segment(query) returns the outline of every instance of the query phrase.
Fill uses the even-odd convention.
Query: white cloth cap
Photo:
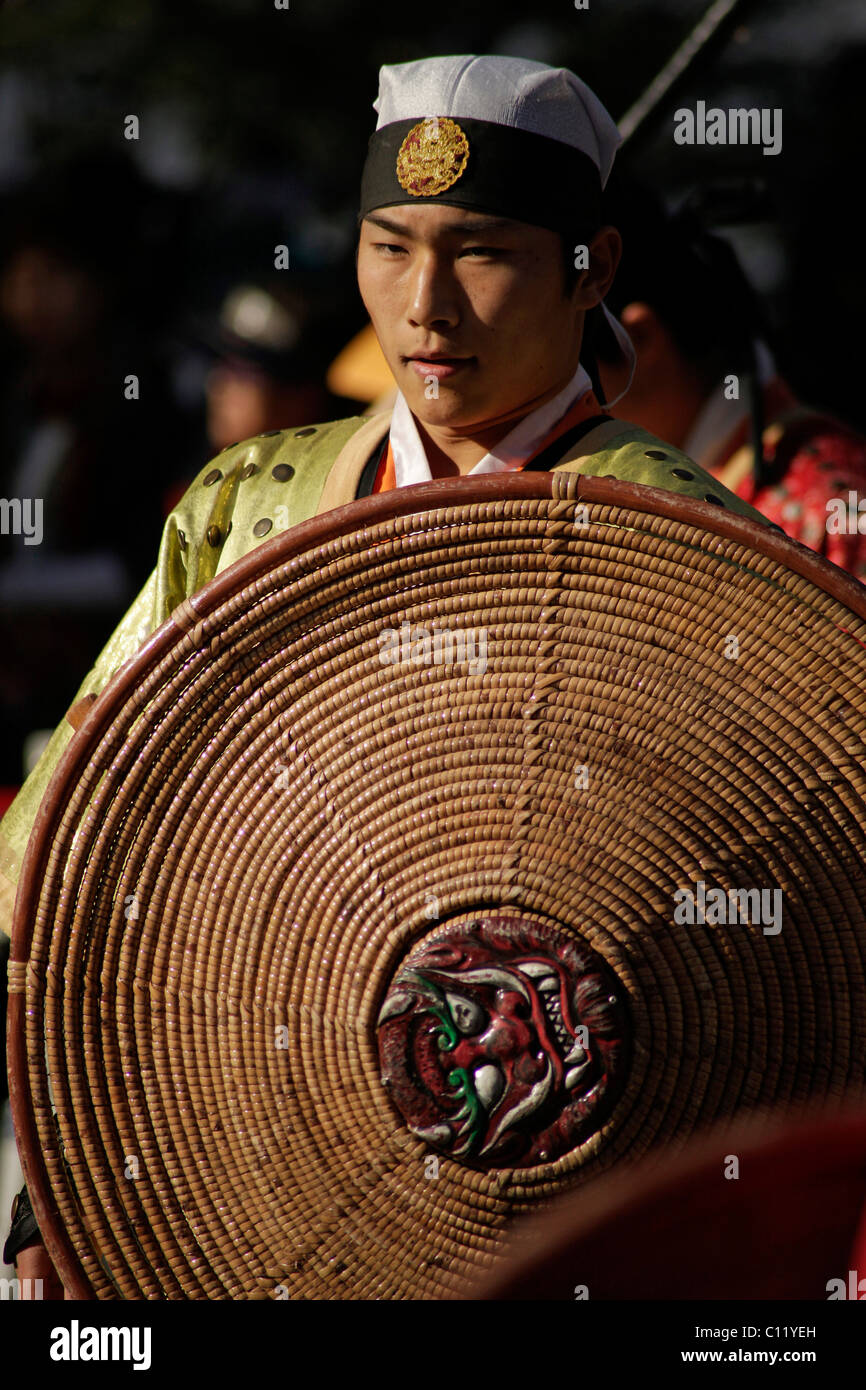
[[[571,71],[518,57],[461,55],[436,57],[379,68],[379,95],[373,105],[378,114],[377,130],[393,122],[428,116],[475,119],[525,130],[575,147],[592,159],[599,171],[602,187],[606,185],[621,138],[613,119],[593,92]]]

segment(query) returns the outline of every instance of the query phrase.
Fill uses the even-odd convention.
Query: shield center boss
[[[402,188],[414,196],[433,196],[446,191],[460,178],[465,169],[469,154],[469,145],[466,135],[457,123],[445,117],[430,117],[412,127],[402,142],[396,161],[396,176]]]
[[[553,1161],[578,1146],[602,1126],[622,1088],[629,1059],[627,1018],[622,984],[599,956],[565,934],[524,918],[487,916],[439,931],[416,946],[400,965],[385,996],[378,1020],[378,1042],[383,1084],[411,1131],[434,1148],[473,1167],[530,1167]]]

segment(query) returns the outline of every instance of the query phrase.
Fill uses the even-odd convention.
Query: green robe
[[[182,602],[263,541],[319,513],[353,500],[364,463],[383,439],[391,419],[389,411],[373,417],[354,417],[313,427],[280,431],[230,446],[204,467],[165,522],[155,569],[82,682],[71,704],[88,695],[98,695],[117,671]],[[765,518],[722,486],[684,454],[644,431],[622,421],[597,429],[566,452],[555,468],[596,476],[608,475],[703,500],[709,493],[735,513],[768,525]],[[15,894],[27,841],[47,785],[75,729],[65,718],[54,732],[39,760],[0,823],[0,930],[10,935]]]

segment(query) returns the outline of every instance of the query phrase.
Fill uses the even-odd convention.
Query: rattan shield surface
[[[13,1109],[22,1157],[46,1243],[80,1298],[384,1298],[448,1296],[496,1259],[512,1218],[659,1142],[682,1143],[697,1126],[746,1108],[838,1094],[863,1078],[866,1049],[866,604],[862,587],[784,538],[700,504],[612,480],[541,474],[405,488],[331,513],[266,543],[184,604],[102,694],[58,767],[29,846],[16,908],[9,990]],[[418,944],[492,914],[586,945],[616,982],[628,1017],[628,1059],[613,1105],[557,1158],[528,1167],[479,1165],[439,1154],[412,1132],[382,1084],[376,1024],[389,988]],[[696,885],[781,890],[785,919],[775,935],[757,923],[675,924],[675,893]],[[462,632],[456,659],[383,661],[383,632],[401,630]]]

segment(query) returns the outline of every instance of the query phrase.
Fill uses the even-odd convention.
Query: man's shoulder
[[[669,475],[677,477],[673,470],[694,472],[695,476],[710,477],[690,457],[681,450],[639,426],[617,418],[611,418],[584,437],[566,454],[566,460],[581,454],[594,460],[592,472],[597,464],[615,457],[619,466],[641,470],[654,478]]]
[[[191,486],[212,486],[235,475],[239,481],[247,482],[256,479],[258,487],[274,468],[280,468],[281,476],[278,481],[287,481],[300,470],[307,471],[323,459],[333,460],[346,442],[365,422],[367,417],[359,415],[332,421],[265,432],[225,447],[203,467]]]
[[[724,507],[737,514],[766,524],[766,518],[724,486],[684,452],[638,426],[623,420],[612,420],[580,441],[566,454],[557,467],[593,476],[607,476],[658,488]]]
[[[364,424],[367,417],[355,416],[333,421],[267,432],[227,446],[199,471],[169,519],[169,529],[178,534],[186,568],[193,569],[192,584],[195,589],[265,539],[315,515],[328,474],[344,446]]]

